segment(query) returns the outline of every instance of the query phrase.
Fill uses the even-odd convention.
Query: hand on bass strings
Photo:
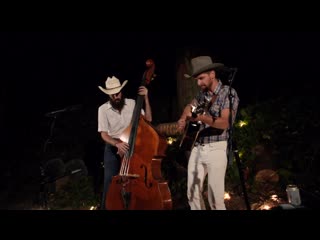
[[[118,148],[117,154],[121,155],[119,156],[124,156],[124,155],[129,149],[129,144],[125,142],[119,142],[114,145]]]

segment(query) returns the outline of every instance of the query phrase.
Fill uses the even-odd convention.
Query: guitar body
[[[182,137],[180,144],[180,149],[183,151],[191,151],[193,147],[195,142],[197,139],[200,132],[204,130],[200,128],[202,123],[200,122],[193,122],[189,121],[186,126],[186,128]],[[214,95],[210,98],[206,98],[195,106],[191,104],[191,114],[193,118],[195,118],[200,114],[204,114],[208,113],[209,108],[210,108],[216,99],[218,95]]]
[[[181,151],[191,151],[194,144],[200,131],[200,124],[196,122],[193,122],[189,121],[186,126],[186,127],[185,131],[183,135],[179,146]]]

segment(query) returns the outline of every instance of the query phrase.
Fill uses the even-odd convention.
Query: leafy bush
[[[65,209],[72,210],[77,210],[84,209],[89,210],[93,206],[97,206],[100,200],[99,196],[94,193],[93,187],[92,178],[87,176],[82,175],[78,178],[70,178],[68,182],[60,189],[51,195],[49,201],[49,208],[53,210],[61,210]]]
[[[316,177],[319,172],[319,162],[318,164],[320,143],[318,136],[320,123],[319,110],[315,104],[315,96],[307,96],[299,97],[295,96],[294,98],[282,98],[272,99],[261,103],[257,103],[240,109],[234,131],[234,135],[242,162],[251,169],[254,167],[259,153],[256,147],[261,146],[269,150],[274,166],[281,178],[283,184],[298,181],[297,177],[303,175],[303,176]],[[247,126],[242,124],[247,122]]]

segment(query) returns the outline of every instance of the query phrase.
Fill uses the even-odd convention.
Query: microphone
[[[60,110],[59,110],[46,113],[45,116],[47,117],[51,117],[56,115],[60,113],[66,112],[67,110],[67,108],[65,108]]]
[[[79,104],[77,105],[73,105],[66,108],[66,111],[74,111],[78,110],[83,106]]]
[[[238,71],[238,68],[234,67],[225,67],[225,72],[230,73]]]
[[[75,111],[80,109],[81,107],[81,105],[74,105],[72,106],[66,107],[66,108],[50,112],[46,113],[45,116],[48,117],[52,117],[56,116],[56,115],[64,112]]]

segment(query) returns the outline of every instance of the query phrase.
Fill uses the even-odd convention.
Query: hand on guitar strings
[[[184,115],[186,117],[184,118],[180,118],[177,123],[178,125],[178,131],[182,133],[185,129],[188,122],[199,122],[200,120],[199,114],[195,112],[192,111],[193,110],[194,110],[193,106],[189,105],[191,106],[191,110]]]

